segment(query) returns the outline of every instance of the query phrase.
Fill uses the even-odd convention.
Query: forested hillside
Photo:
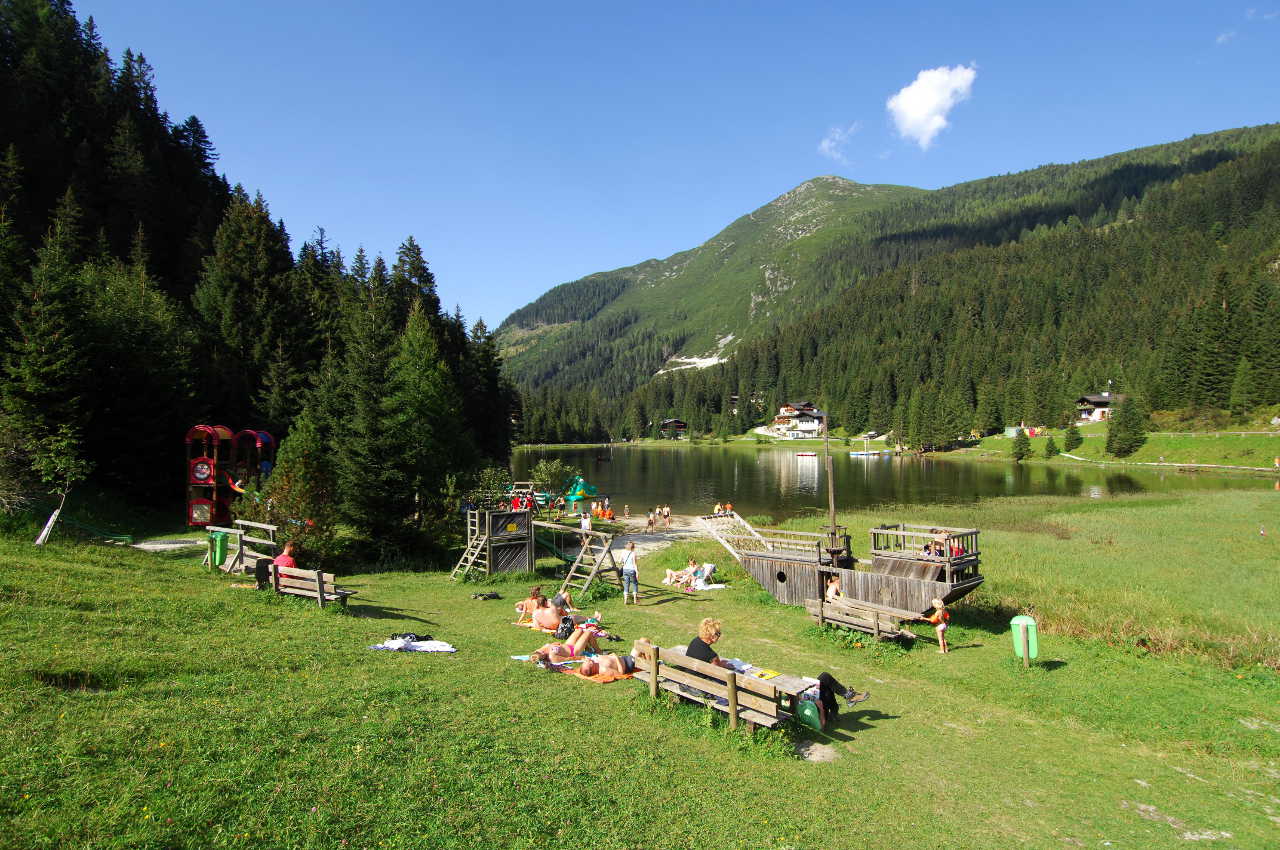
[[[294,252],[284,222],[272,218],[267,202],[216,173],[214,147],[195,115],[176,123],[160,107],[152,70],[140,52],[111,60],[90,19],[81,23],[62,0],[0,0],[0,292],[5,320],[0,327],[0,508],[13,508],[40,491],[62,490],[90,476],[133,497],[172,504],[180,517],[182,437],[197,422],[266,430],[284,439],[278,490],[261,504],[291,504],[307,518],[341,519],[382,546],[410,545],[441,507],[446,486],[489,460],[507,459],[515,398],[487,328],[441,311],[434,278],[419,243],[408,236],[391,262],[359,252],[347,261],[319,229]]]
[[[1135,395],[1147,409],[1224,408],[1239,412],[1280,401],[1280,126],[1270,125],[1207,135],[1087,162],[978,181],[911,198],[863,216],[862,234],[845,233],[805,269],[833,298],[739,349],[725,365],[664,375],[620,397],[607,370],[566,394],[554,382],[525,379],[527,440],[594,439],[648,434],[657,419],[678,415],[699,432],[741,432],[787,398],[811,397],[833,410],[837,425],[897,431],[915,445],[946,443],[971,430],[987,431],[1007,423],[1058,423],[1079,394],[1107,388]]]
[[[843,236],[860,232],[865,215],[902,199],[922,195],[922,190],[898,186],[869,186],[830,176],[813,179],[738,220],[696,249],[558,286],[507,318],[498,329],[498,340],[513,378],[529,387],[607,387],[606,394],[619,395],[641,384],[660,369],[681,367],[677,357],[725,357],[744,341],[764,335],[796,307],[816,306],[827,298],[826,281],[801,273]]]

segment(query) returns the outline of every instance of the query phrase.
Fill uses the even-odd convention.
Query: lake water
[[[672,446],[616,447],[612,448],[519,449],[512,458],[515,480],[524,480],[530,467],[543,457],[558,457],[582,469],[587,482],[609,497],[616,511],[629,503],[635,516],[658,504],[671,504],[674,513],[709,513],[716,502],[730,500],[741,515],[769,515],[775,520],[826,509],[826,474],[821,449],[814,458],[797,456],[795,449],[712,446]],[[889,504],[957,504],[991,497],[1044,494],[1102,498],[1112,494],[1189,489],[1273,488],[1275,481],[1256,477],[1084,465],[1067,467],[909,457],[850,457],[848,447],[832,448],[837,507],[853,509]]]

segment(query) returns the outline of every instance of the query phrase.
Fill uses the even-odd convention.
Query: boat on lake
[[[816,457],[818,453],[810,451],[811,452],[797,452],[796,455],[798,457]]]

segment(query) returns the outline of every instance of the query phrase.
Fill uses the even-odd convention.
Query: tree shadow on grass
[[[348,612],[351,616],[370,619],[395,620],[407,620],[434,626],[440,626],[438,622],[414,615],[403,609],[364,603],[348,604]]]
[[[642,605],[653,606],[681,601],[694,602],[707,602],[711,600],[706,597],[700,597],[694,594],[680,591],[672,591],[650,585],[641,585],[641,591],[638,595]]]

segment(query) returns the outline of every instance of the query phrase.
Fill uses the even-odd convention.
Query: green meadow
[[[873,693],[828,733],[730,731],[718,713],[650,698],[636,681],[598,685],[510,660],[539,646],[542,636],[509,625],[529,578],[456,584],[441,572],[360,573],[343,581],[358,592],[348,611],[270,595],[200,566],[197,552],[157,555],[121,548],[57,542],[40,551],[17,537],[0,538],[0,847],[138,848],[735,847],[753,848],[912,847],[938,841],[957,847],[1180,847],[1195,839],[1226,847],[1274,847],[1280,834],[1280,667],[1276,536],[1258,534],[1258,520],[1276,515],[1273,494],[1263,491],[1140,496],[1101,500],[1003,499],[973,505],[844,515],[852,529],[897,519],[981,528],[986,585],[953,611],[952,654],[940,656],[923,626],[909,647],[816,628],[800,609],[777,605],[711,542],[680,544],[641,559],[642,605],[625,607],[607,592],[591,604],[626,641],[605,646],[625,651],[641,635],[663,645],[685,644],[706,615],[724,620],[721,653],[803,675],[829,670],[843,682]],[[657,583],[663,569],[692,557],[719,562],[729,590],[674,594]],[[1042,623],[1041,657],[1029,670],[1013,659],[1007,619],[1024,610]],[[427,632],[458,647],[454,655],[379,653],[365,648],[400,631]],[[478,590],[498,590],[503,600],[472,600]]]

